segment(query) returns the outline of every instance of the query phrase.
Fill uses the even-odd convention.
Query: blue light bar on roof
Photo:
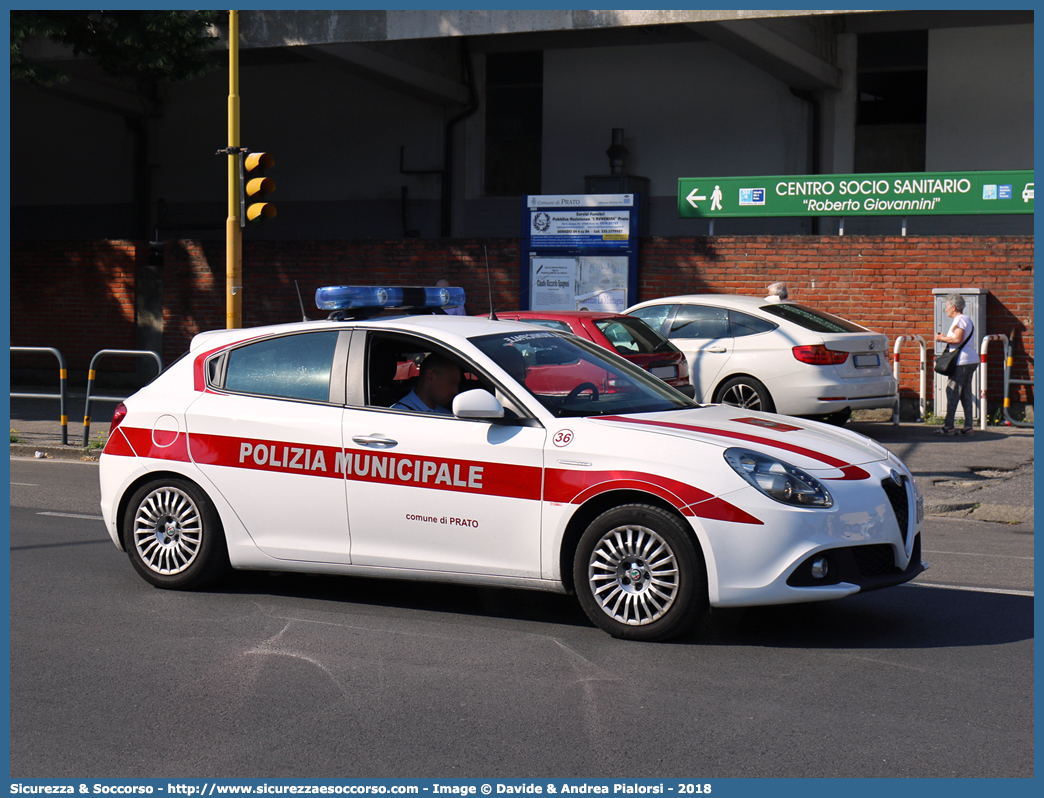
[[[316,304],[319,309],[328,310],[343,310],[367,308],[406,309],[419,308],[441,308],[465,305],[465,289],[458,287],[422,287],[326,286],[316,290]]]

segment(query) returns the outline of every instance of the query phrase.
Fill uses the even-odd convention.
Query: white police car
[[[462,305],[462,289],[333,287],[317,291],[318,306],[335,311],[328,320],[199,333],[185,356],[118,408],[100,461],[101,505],[108,532],[142,577],[157,587],[191,590],[216,580],[228,567],[431,580],[575,592],[593,622],[616,637],[663,640],[689,630],[707,607],[736,607],[832,599],[909,581],[927,567],[920,559],[921,495],[904,463],[867,437],[829,426],[725,406],[700,406],[627,360],[584,339],[525,324],[430,312],[376,318],[372,307]],[[392,408],[409,393],[426,408],[443,400],[424,386],[438,377],[452,414]]]

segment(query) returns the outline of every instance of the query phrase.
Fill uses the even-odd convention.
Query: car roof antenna
[[[495,314],[493,303],[491,283],[488,260],[488,251],[486,246],[484,246],[485,263],[486,267],[487,282],[489,297],[489,307],[490,309],[488,318],[491,320],[498,320]]]
[[[305,311],[304,305],[299,288],[297,280],[295,278],[295,290],[296,288],[302,315],[302,321],[309,321],[309,317],[307,315]]]

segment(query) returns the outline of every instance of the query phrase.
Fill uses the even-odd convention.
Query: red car
[[[686,357],[674,344],[637,317],[598,311],[496,311],[497,319],[516,320],[574,334],[617,353],[686,394],[692,396]]]

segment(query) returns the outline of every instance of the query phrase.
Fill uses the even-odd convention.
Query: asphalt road
[[[959,519],[928,518],[924,554],[934,567],[911,585],[825,603],[710,613],[692,638],[664,645],[617,642],[592,626],[570,596],[338,577],[242,573],[215,592],[177,593],[151,589],[110,542],[99,519],[96,463],[11,459],[11,777],[672,777],[1028,777],[1033,775],[1033,586],[1031,529]]]

